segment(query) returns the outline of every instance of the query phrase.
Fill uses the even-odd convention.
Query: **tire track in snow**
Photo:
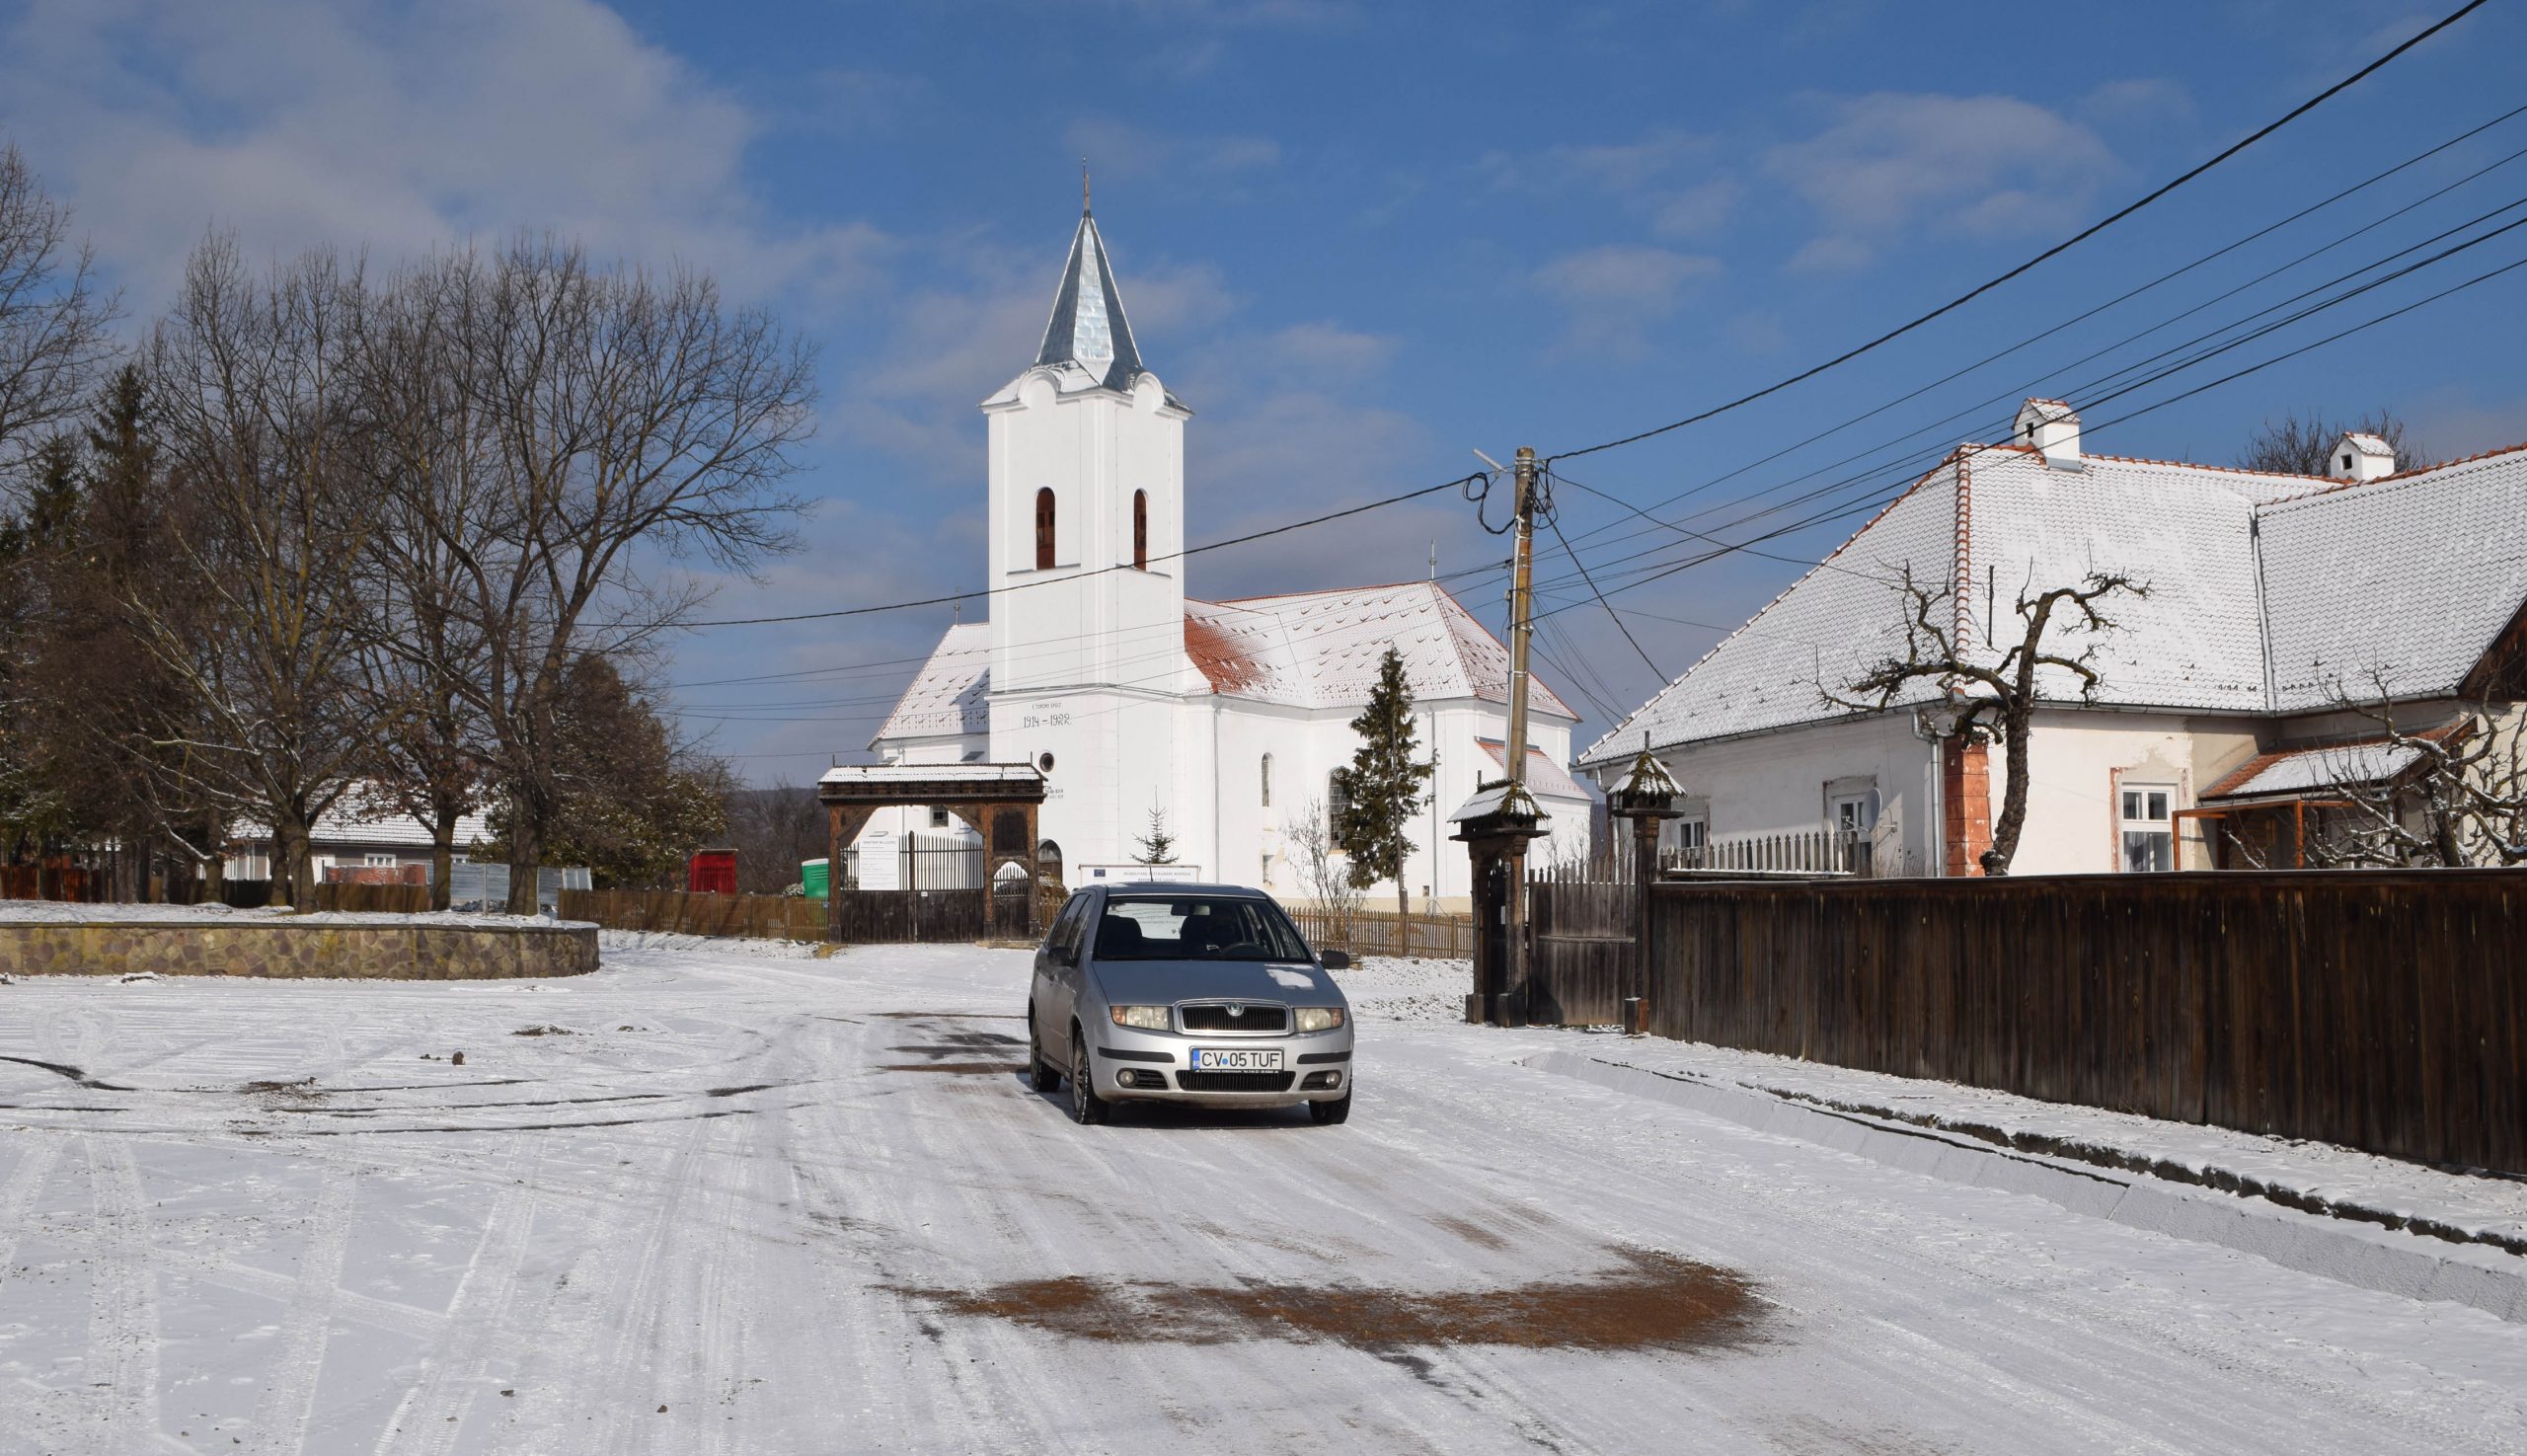
[[[325,1169],[313,1205],[280,1339],[253,1413],[254,1450],[266,1456],[300,1456],[312,1418],[320,1377],[339,1301],[338,1296],[356,1195],[357,1180],[355,1172],[338,1166]]]
[[[93,1218],[89,1232],[91,1298],[88,1343],[93,1409],[105,1443],[98,1449],[119,1455],[159,1445],[158,1403],[160,1321],[148,1227],[137,1165],[130,1139],[80,1139],[88,1167]]]
[[[450,1299],[442,1332],[421,1357],[421,1373],[394,1408],[372,1450],[374,1456],[443,1456],[452,1449],[480,1387],[483,1363],[509,1317],[539,1203],[534,1177],[544,1160],[549,1132],[516,1134],[503,1167],[511,1178],[495,1196],[468,1265]]]

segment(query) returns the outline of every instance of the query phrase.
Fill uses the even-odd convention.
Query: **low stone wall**
[[[506,927],[298,923],[279,919],[232,924],[141,921],[0,923],[0,973],[116,975],[140,972],[175,975],[438,980],[564,976],[595,970],[599,958],[596,927],[583,925]]]

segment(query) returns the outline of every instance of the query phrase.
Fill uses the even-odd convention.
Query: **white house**
[[[1425,830],[1403,878],[1415,900],[1454,901],[1468,894],[1468,865],[1443,816],[1484,781],[1503,776],[1508,652],[1451,594],[1429,580],[1214,602],[1187,596],[1184,480],[1187,409],[1140,359],[1097,224],[1083,210],[1037,359],[980,406],[986,418],[989,621],[951,627],[870,746],[889,762],[1030,761],[1050,781],[1040,819],[1046,852],[1073,886],[1129,872],[1153,809],[1162,810],[1184,872],[1304,895],[1288,836],[1303,809],[1327,810],[1330,775],[1357,746],[1348,725],[1364,705],[1390,645],[1405,657],[1424,748],[1436,758]],[[1566,769],[1575,713],[1540,682],[1532,695],[1528,782],[1551,816],[1552,854],[1584,851],[1591,800]],[[916,833],[952,827],[943,809],[880,814],[869,833]]]
[[[2319,478],[2085,453],[2077,415],[2059,401],[2028,401],[2007,443],[1961,446],[1836,551],[1581,756],[1583,771],[1610,783],[1646,741],[1693,798],[1670,842],[1703,843],[1842,826],[1873,838],[1880,868],[1927,875],[1972,875],[2003,802],[2002,749],[1941,735],[1940,692],[1928,683],[1884,713],[1829,706],[1872,663],[1903,650],[1901,573],[1942,591],[1936,620],[1986,662],[2019,638],[2018,593],[2079,582],[2094,568],[2146,581],[2148,596],[2105,603],[2114,628],[2092,636],[2057,623],[2046,649],[2073,657],[2093,646],[2102,683],[2088,703],[2069,674],[2048,668],[2029,748],[2029,811],[2012,873],[2070,873],[2273,863],[2277,824],[2321,818],[2348,781],[2398,772],[2400,756],[2378,750],[2379,725],[2343,707],[2382,676],[2402,728],[2427,728],[2462,701],[2515,704],[2527,688],[2527,445],[2402,473],[2383,439],[2346,435]]]

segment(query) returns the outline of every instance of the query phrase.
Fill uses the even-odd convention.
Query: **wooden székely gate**
[[[881,808],[906,806],[944,807],[971,824],[983,837],[984,886],[970,889],[870,889],[847,887],[836,878],[827,890],[828,938],[840,943],[1034,939],[1039,930],[1036,902],[1038,810],[1046,793],[1043,775],[1032,764],[959,763],[864,765],[833,768],[820,779],[818,792],[829,817],[829,866],[842,866],[846,851]]]

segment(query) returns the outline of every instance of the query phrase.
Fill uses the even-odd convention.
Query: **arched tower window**
[[[1055,494],[1047,487],[1036,492],[1035,504],[1035,570],[1050,570],[1055,564]]]
[[[1350,806],[1350,797],[1345,780],[1339,770],[1328,776],[1327,824],[1329,834],[1339,839],[1343,819],[1347,816]]]
[[[1147,570],[1148,554],[1148,501],[1146,491],[1136,491],[1133,498],[1132,514],[1132,563],[1135,570]]]
[[[1272,771],[1272,756],[1268,753],[1262,755],[1260,766],[1261,805],[1268,808],[1271,805]]]

